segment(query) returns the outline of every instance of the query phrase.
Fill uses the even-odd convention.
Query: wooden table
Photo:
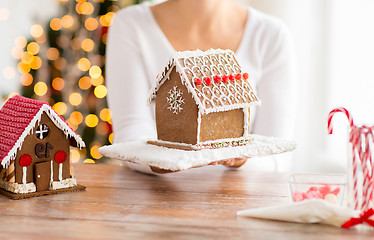
[[[76,164],[75,170],[78,183],[88,186],[86,191],[53,195],[21,200],[12,200],[0,195],[0,239],[164,239],[270,239],[274,240],[287,239],[356,239],[374,239],[374,231],[355,229],[348,230],[315,224],[297,224],[237,217],[237,210],[281,204],[289,201],[288,195],[287,174],[251,172],[246,170],[231,171],[221,167],[208,167],[160,176],[151,176],[134,172],[123,166],[108,164]]]

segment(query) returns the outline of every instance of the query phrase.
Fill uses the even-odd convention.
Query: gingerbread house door
[[[51,162],[47,161],[48,162],[44,162],[36,163],[34,166],[34,180],[35,178],[36,191],[43,191],[48,190],[50,186],[51,174]]]

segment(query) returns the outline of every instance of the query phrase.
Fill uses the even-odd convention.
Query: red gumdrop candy
[[[249,78],[249,74],[247,73],[243,73],[243,78],[247,80]]]
[[[293,193],[293,199],[295,202],[302,201],[305,199],[303,195],[303,193],[296,191]]]
[[[230,74],[229,76],[229,80],[232,81],[236,80],[235,79],[234,76]]]
[[[324,197],[331,192],[331,189],[330,185],[327,184],[319,188],[319,191],[323,196]]]
[[[318,187],[313,186],[309,188],[307,192],[312,191],[319,191]]]
[[[229,81],[229,77],[225,75],[222,76],[222,81],[226,83]]]
[[[243,76],[239,73],[235,75],[235,79],[237,80],[240,80],[242,77]]]
[[[340,191],[340,188],[338,187],[330,192],[333,193],[331,194],[338,195]]]
[[[216,83],[219,83],[221,81],[221,77],[217,75],[216,74],[213,78]]]
[[[201,85],[202,84],[202,80],[200,78],[196,78],[195,81],[196,86],[197,85]]]
[[[316,198],[320,198],[320,199],[324,198],[324,196],[321,192],[317,191],[309,191],[306,193],[307,199]]]
[[[211,78],[207,77],[205,78],[205,82],[207,85],[211,85],[212,83],[212,82]]]

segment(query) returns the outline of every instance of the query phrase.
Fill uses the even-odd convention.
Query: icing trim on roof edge
[[[85,144],[81,137],[73,131],[63,119],[47,104],[43,104],[37,113],[30,122],[29,124],[22,133],[14,145],[9,151],[6,156],[2,159],[1,163],[4,168],[8,168],[10,161],[16,159],[17,151],[21,149],[24,140],[27,136],[31,134],[36,124],[40,122],[42,114],[45,112],[51,120],[56,126],[58,128],[63,131],[66,137],[69,138],[73,137],[76,142],[78,148],[84,148]]]

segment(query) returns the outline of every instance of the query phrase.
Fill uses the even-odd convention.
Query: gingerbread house
[[[251,141],[249,137],[250,107],[260,103],[259,99],[250,85],[248,73],[243,73],[234,53],[230,50],[213,49],[206,51],[194,51],[176,52],[169,61],[163,72],[158,75],[155,87],[150,92],[149,102],[155,102],[156,123],[157,131],[157,141],[149,141],[149,143],[165,146],[196,150],[204,148],[213,148],[246,144]]]
[[[45,102],[31,99],[16,95],[8,99],[0,109],[0,187],[11,193],[18,194],[24,194],[57,191],[61,189],[67,189],[76,187],[77,183],[71,171],[70,154],[70,146],[84,148],[85,144],[79,135],[77,135],[59,115]]]

